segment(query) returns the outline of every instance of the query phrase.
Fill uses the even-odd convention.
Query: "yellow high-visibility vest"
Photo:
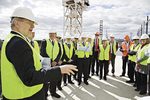
[[[130,47],[130,50],[133,51],[137,52],[141,46],[141,44],[139,44],[134,48],[133,49],[134,45],[133,43]],[[137,58],[137,56],[136,55],[130,56],[132,55],[128,55],[128,60],[131,60],[132,62],[136,62]]]
[[[47,45],[46,46],[46,52],[51,60],[54,61],[57,57],[59,53],[59,46],[57,41],[55,39],[54,43],[54,47],[52,44],[50,40],[48,40],[50,39],[46,40]]]
[[[42,66],[40,61],[40,57],[39,53],[36,52],[36,51],[27,40],[22,37],[18,35],[10,34],[9,34],[5,40],[2,46],[1,65],[1,73],[2,81],[1,79],[2,83],[2,92],[5,98],[6,97],[8,99],[13,99],[18,100],[16,99],[21,99],[25,98],[30,97],[38,92],[42,89],[43,85],[44,84],[41,84],[33,86],[27,86],[22,82],[17,73],[15,69],[13,64],[7,59],[6,52],[6,47],[8,43],[11,39],[12,38],[15,36],[16,36],[23,39],[23,40],[27,42],[27,43],[31,49],[33,53],[33,58],[34,62],[35,70],[38,71],[40,70]]]
[[[66,43],[64,43],[64,49],[66,54],[69,59],[71,59],[73,55],[73,51],[74,47],[73,48],[73,43],[71,41],[70,48],[68,47]]]
[[[40,49],[39,45],[37,41],[34,41],[34,47],[37,52],[40,53]]]
[[[150,64],[150,56],[147,61],[147,64]]]
[[[77,53],[78,58],[85,58],[83,57],[89,58],[89,52],[81,51],[83,50],[78,50]],[[85,46],[88,46],[88,43],[86,41]],[[82,43],[79,43],[79,45],[83,47]]]
[[[148,48],[149,44],[146,45],[141,49],[138,51],[138,59],[140,59],[144,57],[145,52]],[[142,65],[148,66],[147,65],[147,59],[141,62],[139,63]]]
[[[104,50],[103,45],[100,45],[100,51],[99,56],[99,60],[109,60],[110,47],[111,46],[107,44],[107,46]]]

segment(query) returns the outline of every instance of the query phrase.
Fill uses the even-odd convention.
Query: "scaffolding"
[[[63,0],[64,12],[64,20],[63,25],[64,23],[63,28],[63,32],[64,36],[66,34],[74,35],[72,34],[82,34],[82,22],[83,24],[82,18],[82,14],[86,7],[90,5],[89,4],[88,0]]]

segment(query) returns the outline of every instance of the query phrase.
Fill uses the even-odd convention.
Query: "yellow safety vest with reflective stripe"
[[[34,41],[34,47],[37,52],[40,53],[40,50],[39,45],[37,41]]]
[[[73,51],[74,47],[72,42],[71,41],[70,48],[68,47],[66,43],[64,43],[64,49],[66,54],[69,59],[71,59],[73,55]]]
[[[139,44],[134,48],[133,49],[134,45],[134,44],[130,46],[130,50],[133,51],[137,52],[141,46],[141,44]],[[132,55],[128,55],[128,59],[132,61],[132,62],[136,62],[137,58],[137,56],[136,55],[130,56]]]
[[[78,50],[77,53],[78,58],[89,58],[89,52],[84,51],[80,50]],[[83,45],[80,41],[79,45],[83,47]],[[88,47],[88,43],[86,41],[85,46]]]
[[[59,53],[59,46],[57,41],[54,41],[54,47],[52,44],[50,40],[48,38],[46,41],[47,45],[46,46],[46,52],[51,60],[54,61],[57,57]]]
[[[104,49],[103,45],[100,45],[100,51],[99,56],[99,60],[109,60],[110,47],[110,45],[106,45],[108,46]]]
[[[145,52],[148,48],[149,44],[146,45],[141,49],[138,51],[138,59],[140,59],[144,57]],[[147,66],[147,60],[145,60],[139,63],[142,65],[143,65]]]
[[[6,52],[6,47],[8,43],[11,39],[12,38],[15,36],[16,36],[23,39],[24,40],[25,40],[31,49],[33,53],[33,58],[34,62],[35,70],[38,71],[40,70],[42,66],[40,61],[40,57],[39,53],[37,53],[35,49],[31,46],[31,44],[22,37],[18,35],[10,34],[9,34],[5,40],[2,47],[1,64],[1,73],[2,81],[1,79],[2,83],[2,92],[5,98],[6,97],[8,99],[21,99],[25,98],[30,97],[38,92],[42,89],[43,85],[44,84],[41,84],[33,86],[27,86],[22,82],[17,73],[15,69],[13,64],[7,59]]]

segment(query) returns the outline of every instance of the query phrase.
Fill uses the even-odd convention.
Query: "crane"
[[[68,34],[72,35],[75,34],[80,34],[81,36],[82,32],[82,14],[85,9],[85,8],[89,6],[89,0],[63,0],[64,11],[64,15],[63,28],[63,35]]]

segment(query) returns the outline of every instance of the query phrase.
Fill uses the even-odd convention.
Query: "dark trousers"
[[[77,70],[78,68],[78,58],[76,54],[75,57],[75,58],[73,62],[74,65],[77,66]],[[75,74],[73,75],[74,79],[77,79],[77,73],[79,72],[74,71]]]
[[[71,76],[73,75],[69,75],[65,74],[63,76],[63,80],[65,84],[67,81],[68,78],[68,82],[71,82]],[[71,63],[66,62],[62,62],[64,63],[61,65],[70,64],[74,65],[74,62],[69,62]]]
[[[139,89],[140,91],[141,85],[141,73],[137,72],[135,73],[136,81],[136,85],[137,89]]]
[[[103,68],[104,70],[104,77],[105,79],[108,73],[108,71],[109,61],[107,60],[101,60],[99,61],[100,69],[100,79],[102,79],[103,75]]]
[[[81,83],[82,81],[82,73],[84,76],[84,81],[85,83],[88,79],[89,67],[89,59],[87,58],[79,58],[78,61],[78,82]]]
[[[112,69],[111,71],[114,75],[115,71],[115,61],[116,55],[115,54],[111,54],[111,63]]]
[[[96,64],[96,74],[100,73],[99,72],[99,67],[98,63],[99,65],[98,60],[98,51],[94,51],[96,52],[93,52],[93,56],[92,65],[92,70],[91,71],[93,75],[95,72],[95,67],[94,69],[95,66],[95,62]]]
[[[145,93],[147,92],[147,74],[141,74],[141,83],[140,92]]]
[[[89,58],[89,71],[88,75],[90,75],[90,72],[92,64],[93,57],[91,55]]]
[[[130,59],[128,62],[128,76],[132,82],[133,80],[134,82],[134,75],[135,71],[134,71],[136,63],[131,61]]]
[[[128,61],[128,56],[123,56],[122,59],[123,62],[122,67],[122,71],[123,69],[122,74],[124,76],[126,72],[126,65]]]
[[[56,82],[51,82],[49,85],[51,95],[52,94],[56,93],[56,87],[61,87],[61,81],[63,80],[60,80]]]
[[[149,70],[149,77],[148,88],[148,93],[150,96],[150,69]],[[149,67],[150,68],[150,64]]]

